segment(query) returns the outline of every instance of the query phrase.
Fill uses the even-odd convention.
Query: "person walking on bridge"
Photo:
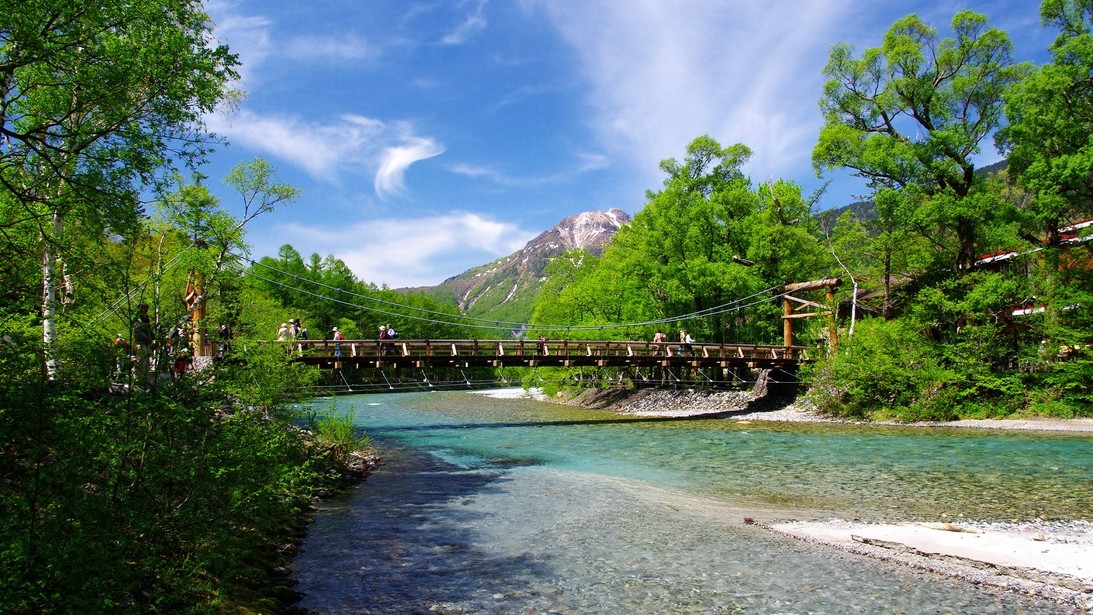
[[[666,334],[662,331],[658,330],[655,334],[652,341],[656,345],[653,353],[659,355],[662,351],[669,356],[671,355],[671,350],[666,344],[667,339]]]
[[[395,331],[390,323],[388,323],[385,328],[384,338],[388,340],[394,340],[397,336],[397,332]],[[394,344],[389,342],[385,344],[385,354],[389,355],[393,352],[394,348]]]
[[[679,333],[680,345],[679,355],[682,356],[684,352],[693,356],[693,339],[686,328],[681,328]]]
[[[383,325],[379,325],[379,331],[377,339],[379,340],[377,344],[377,354],[382,355],[386,354],[386,345],[385,341],[387,338],[387,328]]]
[[[339,358],[341,357],[341,346],[340,341],[344,340],[344,336],[339,331],[337,327],[333,327],[333,334],[332,338],[335,342],[334,347],[334,357]]]

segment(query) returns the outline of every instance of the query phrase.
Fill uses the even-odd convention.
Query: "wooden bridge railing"
[[[683,365],[734,367],[787,367],[808,360],[805,347],[795,346],[695,343],[688,347],[677,342],[661,343],[637,341],[606,341],[562,340],[541,342],[536,340],[303,340],[280,342],[301,361],[333,368],[335,363],[367,367],[390,365],[417,367],[452,366],[466,367],[509,366],[657,366]]]

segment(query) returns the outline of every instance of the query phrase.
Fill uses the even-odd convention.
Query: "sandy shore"
[[[914,523],[868,524],[836,519],[756,523],[772,532],[866,556],[1042,598],[1075,607],[1076,612],[1093,612],[1093,523],[1086,521],[1019,523]],[[755,399],[749,392],[722,392],[670,391],[649,389],[618,395],[595,393],[560,403],[603,409],[632,416],[706,417],[747,422],[758,421],[837,422],[810,411],[807,407]],[[1023,430],[1062,432],[1093,435],[1093,419],[1013,419],[918,423],[911,426],[926,428],[955,428]],[[514,388],[480,392],[493,397],[545,399],[539,391]]]
[[[849,552],[961,579],[979,585],[991,586],[1041,598],[1074,607],[1076,612],[1093,611],[1093,525],[1085,521],[1016,524],[946,523],[864,524],[835,519],[834,520],[781,522],[763,526],[770,531]]]

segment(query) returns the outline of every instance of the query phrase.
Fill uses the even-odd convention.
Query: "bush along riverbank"
[[[357,433],[341,431],[320,419],[308,426],[281,406],[251,406],[231,392],[231,377],[218,373],[180,379],[149,389],[110,393],[72,381],[60,384],[15,377],[0,381],[0,480],[0,587],[0,613],[78,612],[286,613],[297,600],[288,576],[288,566],[307,525],[315,498],[333,493],[366,477],[377,461]]]

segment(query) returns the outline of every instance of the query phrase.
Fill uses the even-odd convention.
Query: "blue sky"
[[[394,287],[430,285],[515,251],[568,215],[617,207],[633,215],[644,205],[646,192],[662,186],[661,159],[683,157],[687,143],[705,133],[724,144],[743,143],[755,152],[745,170],[755,183],[778,178],[797,181],[807,194],[821,186],[809,159],[821,126],[822,71],[831,45],[844,41],[859,50],[879,45],[884,32],[899,18],[914,12],[946,34],[953,15],[965,7],[984,13],[1015,40],[1017,60],[1045,61],[1054,32],[1039,26],[1038,1],[754,0],[318,0],[214,0],[207,5],[219,38],[240,55],[244,100],[233,110],[208,117],[209,128],[227,139],[204,172],[225,209],[239,214],[239,200],[220,181],[236,163],[260,157],[272,162],[283,180],[303,190],[298,203],[253,221],[247,232],[255,256],[273,255],[287,242],[304,255],[337,256],[365,281]],[[847,174],[837,175],[818,205],[821,210],[850,203],[865,190]],[[990,143],[980,157],[983,165],[1000,159]]]

